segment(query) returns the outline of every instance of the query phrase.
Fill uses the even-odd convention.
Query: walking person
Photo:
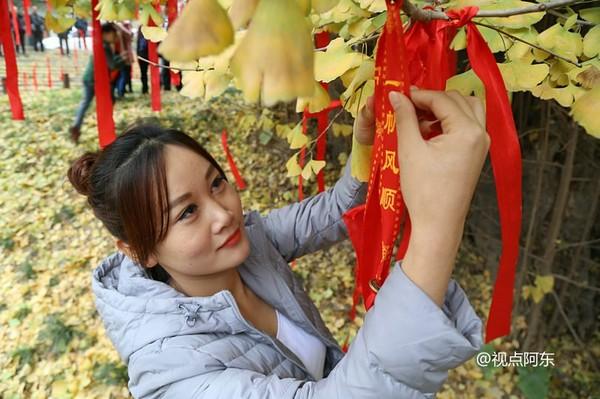
[[[60,33],[58,33],[59,43],[61,55],[65,56],[65,52],[67,56],[70,54],[69,45],[69,35],[71,31],[72,27],[69,27],[68,29]],[[63,41],[65,44],[65,50],[63,50]]]
[[[30,18],[32,29],[33,43],[34,51],[39,51],[43,52],[45,51],[43,43],[44,33],[45,29],[45,25],[44,18],[38,14],[37,10],[37,6],[32,6],[31,11]]]
[[[77,112],[74,123],[69,130],[72,140],[77,143],[81,133],[81,128],[86,113],[94,97],[94,62],[92,54],[89,58],[83,77],[83,96]],[[103,44],[106,62],[109,72],[118,70],[123,64],[123,60],[122,56],[114,53],[112,47],[117,39],[117,34],[115,26],[111,23],[104,23],[101,27]]]
[[[138,58],[138,63],[140,70],[140,78],[142,85],[142,94],[148,94],[148,62],[146,61],[148,58],[148,42],[144,37],[140,29],[137,34],[136,47],[136,52],[138,57],[142,57],[145,59]]]
[[[128,368],[129,389],[134,398],[193,399],[295,399],[368,398],[387,399],[434,398],[448,376],[448,371],[471,359],[482,347],[482,323],[459,284],[451,277],[469,206],[490,144],[485,128],[485,112],[480,100],[451,93],[413,89],[411,99],[397,92],[389,96],[395,113],[398,148],[397,157],[403,196],[413,229],[404,260],[396,261],[346,354],[340,348],[289,264],[294,259],[329,247],[349,237],[342,215],[365,201],[368,184],[358,177],[369,173],[370,161],[355,163],[353,157],[369,157],[376,130],[372,98],[358,115],[353,131],[355,145],[341,177],[331,189],[263,215],[255,210],[244,212],[241,197],[213,157],[195,140],[183,132],[154,125],[137,125],[130,128],[99,152],[88,152],[72,163],[67,176],[77,191],[86,196],[95,214],[114,237],[116,252],[106,257],[93,272],[92,281],[95,303],[109,337]],[[430,141],[424,141],[414,106],[431,113],[441,122],[443,134]]]

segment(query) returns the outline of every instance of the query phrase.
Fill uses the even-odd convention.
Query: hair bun
[[[90,192],[90,179],[91,171],[98,157],[99,153],[87,152],[74,161],[69,168],[67,175],[70,182],[79,193],[83,195],[88,196]]]

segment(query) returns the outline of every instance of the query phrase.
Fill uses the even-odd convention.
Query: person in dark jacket
[[[69,129],[72,140],[77,143],[81,133],[81,127],[86,113],[94,97],[94,63],[93,56],[90,56],[83,77],[83,97],[78,109],[74,123]],[[106,61],[109,72],[120,69],[124,62],[122,56],[114,53],[112,49],[112,44],[114,44],[117,38],[116,27],[111,23],[105,23],[101,26],[102,32],[102,37]],[[110,93],[114,92],[111,88]]]
[[[45,51],[43,43],[44,32],[45,28],[45,22],[43,17],[39,15],[37,10],[37,6],[32,6],[31,10],[30,19],[32,29],[33,43],[34,51]]]
[[[485,113],[481,101],[453,93],[413,90],[411,96],[416,106],[441,120],[443,133],[432,142],[424,141],[413,102],[401,93],[391,93],[390,100],[395,116],[399,152],[393,154],[392,163],[398,162],[402,193],[412,224],[411,240],[404,258],[396,262],[345,355],[287,262],[309,253],[324,249],[349,237],[342,215],[365,202],[368,176],[375,126],[373,101],[368,101],[355,122],[353,139],[362,149],[354,147],[340,179],[328,190],[263,215],[256,211],[244,212],[240,196],[217,162],[198,142],[183,132],[154,125],[137,125],[126,130],[100,152],[85,154],[71,164],[67,176],[77,191],[86,196],[95,214],[113,235],[118,252],[107,257],[93,272],[92,285],[97,307],[107,333],[128,368],[129,388],[134,398],[192,399],[307,399],[354,398],[401,399],[434,398],[451,370],[474,356],[482,348],[482,324],[460,286],[451,277],[469,205],[491,141],[485,130]],[[367,155],[360,163],[351,160],[360,154]]]
[[[12,11],[16,14],[17,26],[19,34],[19,44],[15,39],[16,51],[18,54],[20,46],[21,54],[26,54],[26,46],[25,48],[26,40],[26,36],[25,23],[23,14],[19,11],[17,7],[15,6]],[[11,20],[11,28],[12,26],[12,18]]]
[[[138,57],[142,57],[145,59],[138,58],[138,63],[140,70],[140,77],[142,85],[142,93],[147,95],[148,91],[148,62],[146,61],[148,58],[148,42],[144,37],[140,28],[137,33],[136,48],[136,52]]]

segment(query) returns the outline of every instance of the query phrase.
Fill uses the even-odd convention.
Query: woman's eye
[[[197,208],[197,206],[195,205],[189,205],[184,211],[178,220],[182,220],[186,219],[188,215],[192,214]]]
[[[215,188],[218,188],[222,186],[224,184],[221,184],[227,180],[222,176],[218,176],[213,180],[213,184],[211,185]]]

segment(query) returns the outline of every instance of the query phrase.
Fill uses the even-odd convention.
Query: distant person
[[[87,35],[88,23],[85,19],[81,18],[78,17],[74,25],[78,33],[78,38],[79,38],[78,42],[80,50],[82,47],[82,39],[83,41],[83,47],[87,49],[87,45],[85,41]]]
[[[127,84],[129,83],[130,92],[132,92],[131,87],[131,66],[134,60],[132,46],[133,33],[132,33],[130,24],[126,22],[122,24],[117,23],[116,26],[118,30],[118,41],[119,47],[124,55],[124,63],[120,70],[120,72],[116,84],[117,94],[118,98],[123,98]]]
[[[66,53],[67,57],[70,53],[69,46],[69,35],[71,31],[72,27],[69,27],[68,29],[60,33],[58,33],[59,43],[61,54],[61,55],[65,55],[65,51],[63,48],[63,42],[65,43],[66,51]]]
[[[138,56],[138,64],[140,69],[140,77],[142,85],[142,93],[147,95],[148,91],[148,62],[146,61],[148,58],[148,43],[141,32],[141,28],[137,34],[136,48],[136,52]],[[144,59],[139,58],[139,57],[143,57]]]
[[[90,57],[83,76],[83,97],[78,109],[74,123],[70,128],[71,139],[77,144],[80,136],[80,132],[84,117],[94,97],[94,65],[93,56]],[[105,23],[101,25],[102,38],[106,61],[109,72],[117,70],[124,64],[122,55],[118,55],[113,52],[112,45],[117,41],[117,32],[115,26],[111,23]],[[112,88],[111,93],[112,96]]]
[[[32,25],[33,43],[34,51],[38,51],[45,52],[43,41],[45,26],[44,18],[38,14],[37,10],[37,6],[32,6],[32,10],[30,15],[31,27]]]

